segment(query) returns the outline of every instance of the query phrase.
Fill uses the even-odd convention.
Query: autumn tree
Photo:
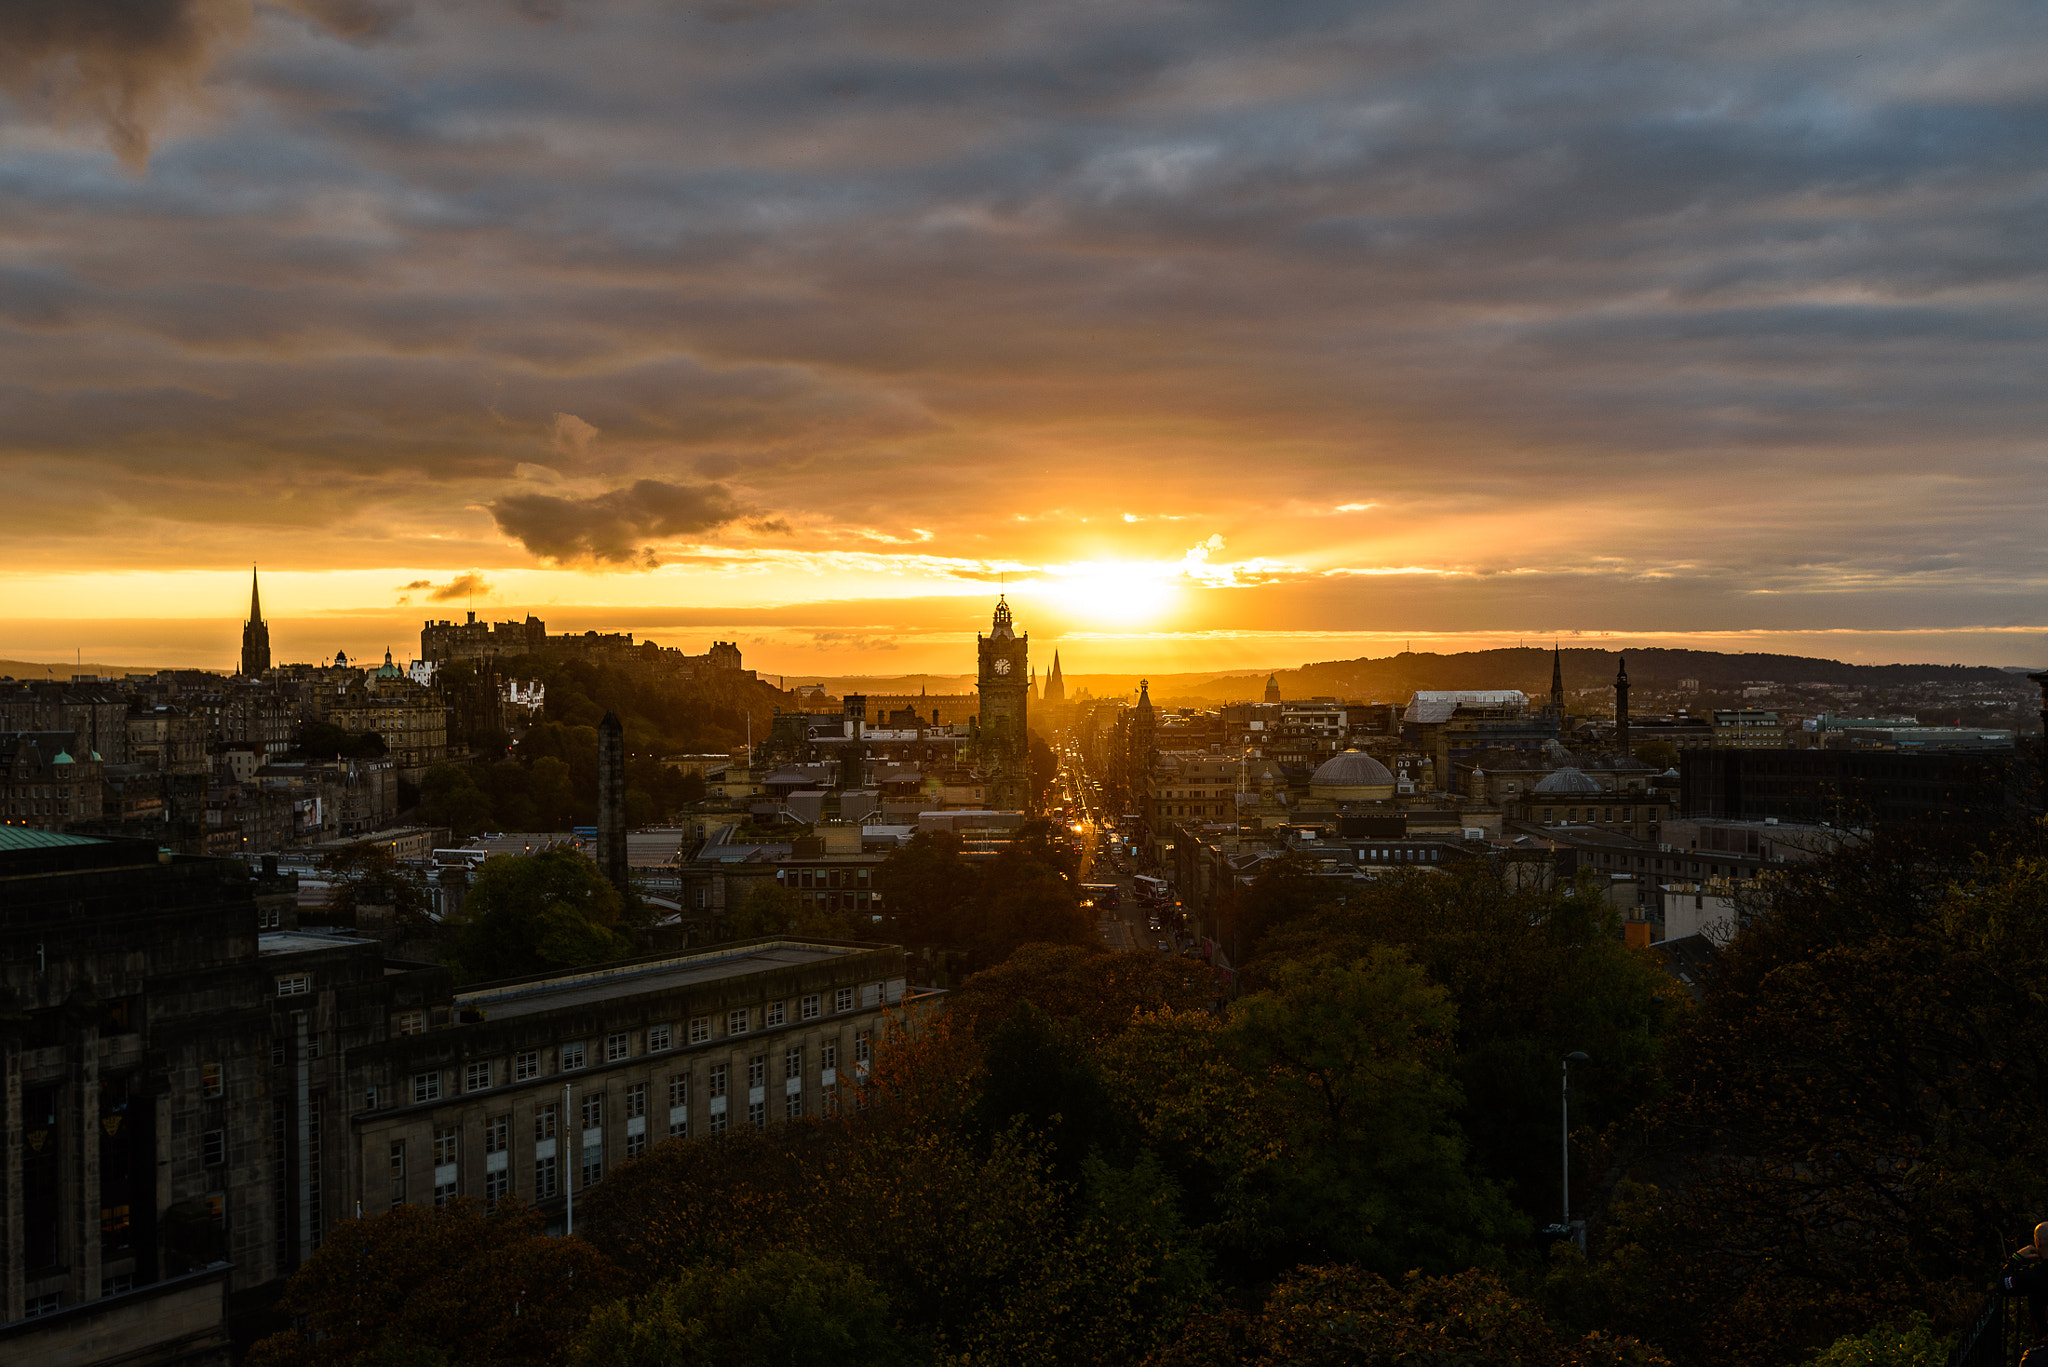
[[[488,1212],[482,1202],[464,1199],[440,1207],[400,1206],[375,1217],[342,1222],[287,1282],[281,1303],[301,1324],[260,1341],[247,1358],[250,1367],[340,1367],[374,1363],[441,1363],[451,1367],[540,1367],[560,1361],[593,1309],[619,1295],[624,1283],[616,1268],[587,1242],[544,1236],[539,1215],[507,1202]]]

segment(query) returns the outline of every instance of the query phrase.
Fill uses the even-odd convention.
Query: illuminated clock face
[[[1005,658],[998,658],[993,663],[993,668],[996,674],[1001,675],[1006,675],[1010,672],[1011,665],[1009,660]]]

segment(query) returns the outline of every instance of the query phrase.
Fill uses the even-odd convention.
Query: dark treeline
[[[1697,1003],[1644,952],[1628,949],[1594,888],[1513,888],[1483,868],[1340,890],[1283,861],[1237,897],[1228,932],[1247,945],[1242,995],[1220,1013],[1201,965],[1074,944],[1024,943],[973,975],[937,1009],[910,1009],[837,1114],[717,1138],[661,1143],[578,1200],[577,1240],[541,1240],[519,1212],[403,1211],[345,1227],[292,1281],[289,1308],[322,1337],[286,1333],[261,1347],[262,1363],[802,1363],[852,1360],[960,1364],[1672,1363],[1685,1367],[1936,1361],[2002,1257],[2048,1209],[2042,1130],[2048,1055],[2039,984],[2048,976],[2048,860],[2032,834],[1987,849],[1862,848],[1787,874],[1755,921],[1724,950]],[[1049,835],[1009,873],[968,886],[942,848],[899,855],[900,927],[945,943],[944,908],[1026,887],[1063,856]],[[1587,1255],[1543,1232],[1558,1217],[1558,1060],[1574,1050],[1575,1209],[1592,1227]],[[504,1299],[511,1278],[540,1322],[530,1345],[472,1329],[470,1318]]]

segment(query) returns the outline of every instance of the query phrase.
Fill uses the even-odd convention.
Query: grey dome
[[[1564,796],[1596,795],[1602,791],[1599,784],[1575,767],[1565,767],[1550,774],[1536,784],[1532,792],[1541,795]]]
[[[1346,751],[1330,758],[1314,771],[1310,781],[1312,788],[1335,787],[1349,788],[1391,785],[1394,781],[1393,775],[1384,765],[1369,755],[1359,751]]]

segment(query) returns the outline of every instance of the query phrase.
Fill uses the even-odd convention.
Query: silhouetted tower
[[[1282,700],[1280,688],[1277,682],[1277,675],[1269,675],[1264,692],[1264,703],[1269,704],[1279,704]]]
[[[607,711],[598,728],[598,788],[597,861],[604,875],[624,897],[628,892],[625,810],[625,755],[622,723],[613,711]]]
[[[1550,710],[1561,721],[1564,715],[1564,690],[1561,671],[1561,647],[1553,646],[1553,672],[1550,687]]]
[[[842,712],[843,744],[840,748],[838,786],[843,790],[857,790],[865,787],[866,771],[865,717],[867,698],[861,694],[848,694],[843,697]]]
[[[990,634],[977,637],[979,706],[975,744],[977,762],[987,783],[990,806],[997,810],[1027,810],[1033,805],[1029,779],[1028,686],[1028,635],[1016,632],[1013,618],[1004,596],[995,609]]]
[[[1044,688],[1043,701],[1048,704],[1063,703],[1066,699],[1062,669],[1059,654],[1056,649],[1055,657]]]
[[[252,565],[252,587],[250,615],[244,626],[242,641],[240,674],[249,677],[259,677],[271,667],[271,653],[267,624],[262,620],[256,570]]]
[[[1618,656],[1618,670],[1615,683],[1616,703],[1616,719],[1614,737],[1616,749],[1623,754],[1630,753],[1629,714],[1628,705],[1629,683],[1625,665],[1625,656]]]

